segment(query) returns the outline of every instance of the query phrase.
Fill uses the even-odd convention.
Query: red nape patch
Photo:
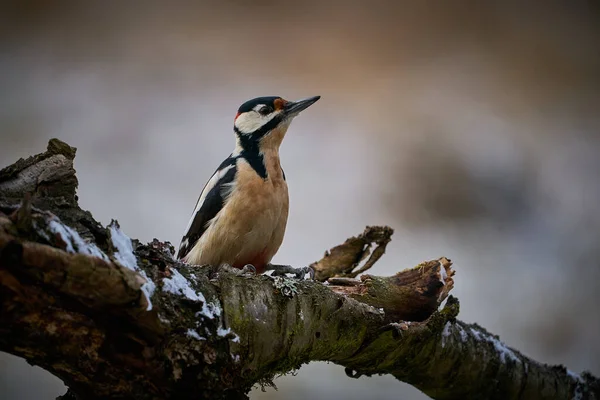
[[[237,118],[242,114],[239,112],[237,112],[236,117],[235,115],[234,121],[238,119]]]

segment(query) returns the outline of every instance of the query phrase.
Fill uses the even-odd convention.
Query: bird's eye
[[[259,113],[262,115],[267,115],[271,113],[272,111],[271,107],[267,106],[263,106],[263,107],[259,109]]]

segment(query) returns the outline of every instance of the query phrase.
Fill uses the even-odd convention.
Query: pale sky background
[[[397,230],[386,255],[370,273],[387,275],[443,255],[453,259],[457,273],[454,294],[461,300],[461,319],[483,325],[513,347],[542,362],[566,364],[571,370],[600,373],[600,290],[600,134],[600,10],[590,2],[532,6],[504,2],[300,1],[234,1],[178,2],[72,2],[14,1],[0,5],[0,167],[44,150],[49,138],[57,137],[78,148],[75,165],[80,183],[80,204],[104,224],[116,217],[127,234],[147,242],[156,237],[178,244],[202,185],[235,144],[231,125],[238,106],[249,98],[275,94],[291,100],[321,94],[322,99],[293,122],[280,152],[290,189],[291,207],[286,239],[274,262],[305,265],[320,258],[325,250],[372,225],[385,223]],[[297,376],[277,379],[279,390],[253,391],[252,399],[342,398],[347,399],[427,399],[418,390],[388,377],[349,379],[338,365],[316,363],[303,367]],[[0,353],[0,398],[50,400],[66,391],[59,380],[15,357]]]

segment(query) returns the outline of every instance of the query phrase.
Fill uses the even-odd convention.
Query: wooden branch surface
[[[22,357],[60,377],[80,399],[122,398],[149,399],[245,398],[253,384],[269,385],[276,374],[288,372],[309,361],[326,360],[345,366],[349,376],[389,374],[420,389],[435,399],[560,399],[567,398],[592,399],[600,397],[599,379],[587,374],[577,375],[560,366],[542,365],[505,346],[498,338],[478,326],[457,321],[458,301],[448,294],[454,285],[452,263],[446,258],[429,261],[390,277],[363,276],[358,280],[352,279],[371,267],[384,252],[393,231],[386,227],[368,227],[364,233],[329,251],[323,259],[313,264],[319,283],[264,276],[248,276],[230,267],[194,267],[174,261],[172,245],[155,240],[145,246],[127,238],[115,221],[105,229],[77,205],[76,193],[77,181],[73,167],[75,149],[54,139],[45,153],[18,162],[0,172],[0,349]],[[448,302],[442,311],[436,311],[445,298]]]

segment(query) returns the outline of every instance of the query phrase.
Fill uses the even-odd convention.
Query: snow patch
[[[146,310],[149,311],[153,308],[151,300],[150,300],[156,288],[154,283],[141,268],[137,265],[137,261],[134,253],[131,239],[121,231],[116,221],[112,221],[108,227],[112,244],[114,250],[113,255],[114,258],[119,264],[128,269],[136,272],[144,278],[146,282],[142,285],[141,289],[147,300],[148,305]]]
[[[470,328],[471,332],[476,340],[483,341],[493,344],[494,348],[500,354],[501,362],[506,362],[508,357],[515,362],[519,362],[521,361],[514,352],[498,339],[486,333],[480,332],[476,329]]]
[[[148,304],[147,309],[145,310],[149,311],[152,310],[151,296],[152,296],[156,288],[156,286],[148,277],[144,271],[140,270],[138,272],[146,281],[147,282],[142,285],[141,289],[143,292],[147,300]]]
[[[495,348],[500,354],[502,361],[505,362],[507,357],[514,361],[515,362],[520,362],[520,360],[512,350],[507,347],[504,343],[497,339],[493,337],[490,337],[490,339],[493,344]]]
[[[221,337],[225,337],[230,334],[234,334],[234,338],[231,339],[232,342],[239,343],[239,336],[233,332],[232,332],[230,328],[226,328],[220,327],[217,330],[217,335]]]
[[[196,331],[192,329],[188,329],[186,333],[186,336],[193,338],[197,340],[206,340],[206,338],[199,335]]]
[[[447,274],[445,269],[444,266],[440,260],[439,264],[440,272],[440,279],[443,285],[444,284],[445,286],[445,281],[447,278]]]
[[[444,327],[443,331],[442,332],[442,347],[445,347],[446,342],[447,338],[451,335],[451,322],[448,321]]]
[[[205,311],[203,307],[203,311],[209,318],[213,319],[213,318],[221,316],[222,312],[222,310],[219,304],[217,303],[208,303],[207,306],[207,310]]]
[[[150,299],[155,289],[155,285],[148,277],[143,270],[138,268],[130,238],[125,235],[119,228],[116,222],[112,222],[108,227],[115,252],[114,257],[119,264],[131,270],[138,272],[146,281],[141,288],[148,302],[147,310],[152,310],[152,304]],[[53,218],[48,223],[48,227],[53,234],[58,235],[65,244],[67,252],[84,254],[96,257],[106,261],[110,261],[109,257],[93,243],[87,243],[75,230],[61,222],[58,218]],[[50,241],[50,239],[46,233],[40,230],[40,234],[45,238]]]
[[[54,217],[48,224],[49,229],[55,234],[59,236],[66,245],[66,251],[70,253],[80,253],[96,257],[109,262],[108,256],[104,253],[94,244],[85,242],[75,230],[64,224]],[[45,232],[41,232],[46,239],[49,240],[48,236]]]
[[[475,338],[475,339],[480,341],[483,340],[483,334],[478,331],[471,328],[472,329],[470,329],[472,333]]]
[[[190,282],[182,275],[175,269],[171,269],[171,278],[163,278],[163,291],[174,294],[183,296],[192,301],[200,301],[206,303],[206,300],[202,293],[197,292],[190,286]]]
[[[197,312],[195,315],[197,317],[204,316],[210,319],[221,316],[222,310],[219,304],[215,303],[207,303],[205,302],[203,306],[202,311]]]
[[[468,338],[468,335],[461,325],[457,324],[456,326],[459,333],[460,334],[461,342],[466,342]]]
[[[198,301],[203,303],[202,310],[196,313],[196,316],[203,316],[207,318],[212,319],[221,315],[222,310],[219,304],[207,302],[203,294],[193,289],[190,283],[180,272],[175,269],[171,269],[172,274],[170,278],[163,278],[163,291],[174,294],[183,296],[189,300],[194,301]]]
[[[231,329],[230,328],[226,328],[226,329],[222,327],[219,327],[217,331],[217,334],[222,337],[224,337],[228,334],[231,333]]]
[[[575,380],[576,384],[574,391],[573,396],[571,400],[583,400],[584,398],[584,392],[583,388],[584,380],[580,375],[568,369],[567,368],[566,372],[569,377],[574,380]]]
[[[219,318],[222,314],[222,309],[219,303],[213,302],[209,303],[201,292],[196,291],[191,285],[190,281],[184,277],[177,269],[171,269],[171,277],[162,279],[163,284],[162,289],[166,292],[185,297],[189,300],[202,302],[202,310],[195,313],[195,317],[205,317],[211,319]],[[219,337],[224,337],[233,335],[232,342],[239,342],[239,338],[230,328],[224,329],[220,323],[216,333]],[[189,329],[186,334],[198,340],[206,340],[206,338],[197,334],[195,330]],[[206,332],[210,337],[211,333],[207,326],[205,329]],[[195,276],[189,279],[196,280]]]
[[[567,368],[566,372],[568,376],[574,380],[579,382],[583,382],[583,378],[577,373],[568,369]]]
[[[115,250],[113,255],[117,262],[123,266],[133,271],[137,271],[139,270],[135,256],[133,252],[132,242],[130,238],[121,231],[121,230],[114,220],[108,227],[110,232],[111,241]]]

